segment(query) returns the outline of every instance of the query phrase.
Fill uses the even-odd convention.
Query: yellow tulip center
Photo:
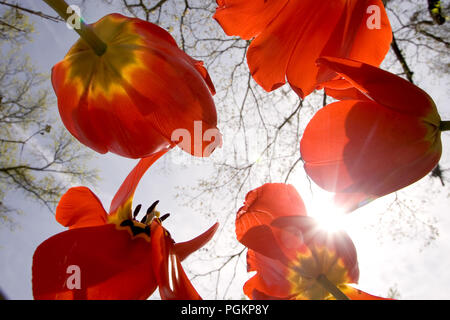
[[[160,216],[160,212],[155,209],[159,201],[155,201],[147,210],[145,214],[140,221],[136,219],[141,209],[142,205],[138,205],[135,209],[132,216],[124,217],[122,215],[122,219],[118,219],[111,222],[116,224],[119,229],[125,229],[130,232],[133,237],[143,237],[149,241],[151,232],[151,225],[154,219],[157,219],[161,222],[168,218],[170,214],[165,214],[162,216]]]
[[[334,252],[322,247],[314,247],[306,252],[298,253],[296,258],[289,267],[290,272],[288,278],[292,285],[292,291],[299,300],[307,299],[316,300],[342,298],[335,295],[340,293],[338,287],[350,282],[347,269],[342,259],[338,257]]]

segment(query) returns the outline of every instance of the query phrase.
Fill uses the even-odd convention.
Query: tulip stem
[[[440,126],[440,131],[450,131],[450,121],[441,121]]]
[[[338,288],[324,275],[322,274],[317,277],[316,281],[325,289],[331,294],[338,300],[349,300],[349,298]]]
[[[86,41],[96,54],[98,56],[102,56],[106,52],[107,46],[94,32],[91,27],[88,26],[78,14],[71,9],[67,3],[63,0],[42,0],[46,3],[53,9],[68,23],[74,21],[73,25],[73,29],[77,32],[84,41]]]

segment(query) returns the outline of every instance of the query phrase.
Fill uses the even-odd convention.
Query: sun
[[[313,200],[309,207],[308,214],[310,216],[316,220],[320,229],[330,232],[346,231],[349,225],[348,218],[348,214],[345,213],[343,209],[335,205],[331,196],[326,195],[322,195],[315,200]]]

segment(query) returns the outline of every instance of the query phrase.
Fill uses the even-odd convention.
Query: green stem
[[[79,34],[82,39],[88,43],[88,44],[98,56],[102,56],[106,52],[107,46],[94,32],[87,24],[85,24],[81,17],[77,16],[77,20],[78,18],[80,23],[80,28],[73,28]],[[53,9],[67,22],[75,13],[69,14],[68,11],[69,5],[63,0],[42,0],[46,3]]]
[[[440,126],[440,131],[450,131],[450,121],[441,121]]]
[[[338,300],[349,300],[349,298],[338,288],[329,280],[327,278],[325,275],[319,275],[316,280],[319,284],[331,294]]]

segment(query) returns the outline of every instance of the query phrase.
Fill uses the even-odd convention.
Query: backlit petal
[[[203,247],[206,243],[210,241],[219,227],[219,223],[216,223],[206,231],[200,235],[191,240],[185,242],[181,242],[175,243],[174,248],[175,253],[178,257],[181,262],[188,257],[192,253]]]
[[[360,61],[375,66],[379,66],[384,59],[386,54],[389,50],[392,39],[392,32],[389,20],[381,0],[361,0],[357,1],[347,1],[341,17],[333,32],[329,38],[327,45],[322,52],[320,56],[328,56],[344,58]],[[330,79],[335,75],[322,68],[319,73],[318,81],[322,82]]]
[[[247,58],[250,71],[255,81],[267,91],[272,91],[284,84],[286,80],[286,74],[291,85],[306,95],[314,89],[317,68],[314,62],[325,44],[321,36],[322,33],[330,32],[337,17],[333,14],[323,21],[323,15],[335,12],[328,9],[335,9],[340,10],[334,7],[343,5],[334,1],[331,8],[316,4],[311,1],[289,1],[286,6],[280,13],[251,44],[247,53]],[[302,74],[305,79],[301,84],[295,81],[301,79],[297,76],[297,72]],[[321,28],[316,28],[315,24],[325,22]],[[308,83],[308,88],[302,87],[304,83]],[[289,23],[295,20],[299,23]]]
[[[373,101],[372,99],[362,92],[354,87],[347,81],[343,79],[338,79],[330,81],[321,84],[321,87],[325,88],[326,95],[330,96],[338,100],[350,100],[369,101]]]
[[[329,191],[336,192],[346,210],[353,210],[362,203],[351,203],[351,198],[362,200],[361,196],[354,198],[353,194],[365,194],[367,199],[379,197],[400,189],[420,179],[433,169],[439,160],[442,148],[440,138],[437,129],[414,116],[397,112],[373,102],[343,101],[329,105],[318,111],[306,128],[301,143],[301,153],[305,163],[305,169],[310,177],[321,187]],[[349,199],[345,199],[345,194],[349,194]]]
[[[295,24],[291,24],[293,29],[288,32],[298,35],[295,47],[289,60],[286,71],[286,76],[289,83],[294,90],[303,98],[310,94],[317,86],[316,80],[319,75],[319,69],[316,63],[317,58],[322,55],[330,38],[331,34],[335,28],[345,9],[345,1],[327,1],[326,3],[315,1],[293,1],[296,5],[296,11],[292,10],[293,16],[287,21],[299,21]],[[340,54],[340,52],[333,52],[333,54]],[[280,28],[284,28],[281,24]]]
[[[289,1],[285,0],[270,1],[262,0],[243,1],[241,0],[216,0],[218,7],[213,17],[217,20],[227,35],[235,35],[248,40],[257,35],[274,19],[276,19],[279,13]]]
[[[346,16],[348,23],[348,27],[347,32],[351,32],[352,27],[356,29],[355,36],[350,44],[350,37],[346,37],[347,43],[341,46],[344,48],[343,54],[334,56],[361,61],[371,65],[378,66],[381,64],[390,48],[392,40],[392,29],[382,0],[368,0],[364,1],[353,1],[354,6],[352,11]],[[358,16],[364,17],[358,21]],[[334,40],[334,34],[329,38]],[[328,54],[325,51],[323,55]],[[351,8],[350,4],[347,8]]]
[[[244,293],[249,299],[254,300],[287,300],[290,298],[288,297],[280,297],[272,296],[261,291],[257,289],[261,286],[261,278],[257,275],[256,275],[251,278],[244,284],[243,291]]]
[[[339,287],[341,290],[349,299],[354,300],[393,300],[395,299],[381,297],[372,295],[348,285],[344,286]]]
[[[329,57],[325,57],[318,60],[319,64],[327,67],[333,70],[349,82],[356,88],[370,97],[378,103],[393,110],[404,114],[422,118],[438,127],[440,122],[440,118],[435,105],[430,96],[421,89],[408,81],[384,70],[356,61]]]
[[[73,229],[56,235],[43,242],[36,250],[34,255],[32,272],[33,294],[35,299],[147,299],[156,288],[156,282],[152,270],[151,256],[150,252],[151,248],[150,243],[142,238],[131,238],[128,232],[117,230],[114,225],[109,224],[101,226]],[[79,288],[73,287],[77,285],[76,275],[79,275]]]
[[[259,253],[249,249],[247,253],[247,259],[248,271],[255,271],[258,273],[245,283],[244,288],[244,292],[249,298],[253,298],[254,290],[264,293],[266,295],[281,298],[285,298],[292,295],[292,284],[288,281],[287,276],[289,272],[285,265],[278,261],[270,258]]]
[[[306,210],[303,201],[295,189],[292,185],[274,183],[272,184],[266,184],[248,193],[243,207],[239,209],[236,219],[236,234],[239,241],[246,246],[275,259],[283,260],[284,256],[279,247],[276,240],[277,234],[274,234],[270,225],[273,220],[279,216],[306,215]]]
[[[168,147],[179,144],[182,149],[196,156],[209,156],[212,151],[221,144],[220,134],[217,128],[217,116],[212,95],[215,91],[212,81],[202,62],[191,58],[181,50],[168,32],[154,24],[139,19],[126,17],[119,14],[109,14],[90,26],[107,45],[107,50],[101,57],[97,56],[84,40],[80,39],[70,50],[64,59],[52,69],[52,83],[58,99],[58,106],[62,120],[67,128],[79,141],[98,152],[105,153],[109,151],[130,158],[143,158]],[[190,136],[185,137],[182,145],[179,140],[174,141],[172,134],[178,130],[185,130]],[[196,126],[196,122],[201,125],[200,130]],[[210,136],[217,137],[214,141]]]
[[[306,215],[306,209],[302,199],[295,188],[292,185],[280,183],[267,183],[262,186],[251,191],[246,196],[244,206],[240,208],[237,219],[239,220],[239,224],[242,224],[242,232],[244,232],[254,225],[268,224],[277,217],[284,216],[302,216]]]
[[[71,64],[69,61],[62,61],[53,67],[52,72],[52,83],[55,93],[58,98],[58,106],[61,119],[68,131],[82,143],[99,153],[104,153],[108,152],[106,142],[102,140],[102,136],[98,132],[97,126],[91,121],[95,120],[89,116],[89,112],[86,101],[87,91],[91,75],[88,70],[92,69],[94,64],[93,60],[80,59],[83,61],[90,62],[90,64],[82,67],[87,74],[85,78],[80,80],[72,78],[70,70]]]
[[[322,56],[329,56],[355,59],[377,66],[382,62],[390,47],[392,32],[387,15],[381,0],[358,0],[324,1],[305,0],[301,1],[225,0],[218,0],[218,7],[214,16],[228,35],[237,35],[247,40],[254,37],[247,51],[247,59],[250,71],[255,81],[267,91],[272,91],[283,85],[287,80],[293,89],[303,98],[311,93],[319,83],[333,79],[336,74],[332,71],[316,66],[316,60]]]
[[[107,222],[107,215],[100,201],[94,193],[89,189],[85,187],[75,187],[68,190],[61,198],[56,209],[56,213],[55,218],[60,224],[71,229],[83,227],[103,225]]]
[[[174,246],[174,242],[166,230],[157,222],[153,222],[152,227],[151,235],[153,268],[157,281],[161,298],[165,300],[199,300],[201,298],[189,280],[182,267],[180,260],[175,252]]]
[[[139,182],[150,166],[154,163],[170,149],[165,149],[154,154],[146,158],[141,159],[138,163],[128,175],[115,195],[111,203],[109,211],[110,215],[110,219],[114,219],[123,220],[131,218],[131,214],[132,200],[136,189]]]
[[[346,282],[357,283],[359,278],[359,270],[356,249],[351,239],[345,231],[330,232],[320,228],[319,224],[311,217],[303,216],[278,217],[271,225],[293,234],[303,242],[307,246],[309,250],[305,251],[308,256],[310,251],[315,261],[315,267],[307,271],[311,273],[309,276],[314,278],[321,274],[326,275],[331,281],[335,276],[336,280],[342,276],[336,273],[345,272]],[[306,254],[300,253],[301,257]]]

